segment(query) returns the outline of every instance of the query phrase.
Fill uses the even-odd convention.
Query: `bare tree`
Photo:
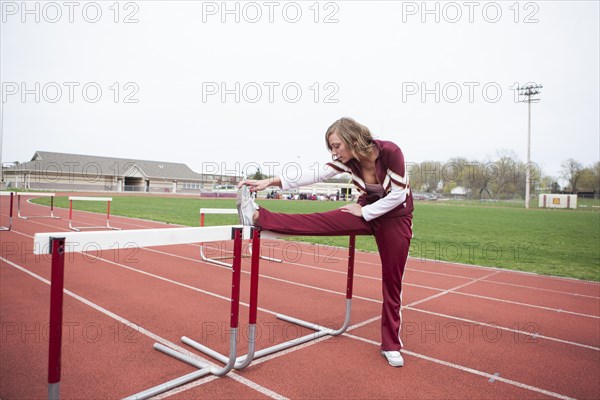
[[[494,181],[496,178],[497,172],[494,163],[490,162],[485,163],[475,162],[470,162],[468,174],[468,178],[466,181],[465,186],[478,196],[481,201],[485,192],[490,199],[493,198],[492,192],[495,190]]]
[[[582,175],[582,170],[583,168],[581,163],[571,158],[563,162],[562,166],[561,177],[567,181],[569,189],[573,193],[577,193],[578,189],[577,184]]]

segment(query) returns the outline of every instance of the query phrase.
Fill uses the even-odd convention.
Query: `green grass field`
[[[444,202],[416,202],[414,217],[414,237],[411,247],[411,256],[416,258],[490,266],[587,280],[600,281],[600,212],[595,208],[572,210],[525,209],[521,207],[485,204],[473,201],[448,201]],[[113,198],[111,214],[126,216],[190,226],[199,226],[199,209],[203,207],[224,208],[235,208],[235,199],[205,199],[178,197],[164,197],[119,196]],[[273,211],[307,213],[329,210],[340,206],[345,203],[336,202],[258,200],[259,204]],[[347,247],[347,237],[303,237],[298,240],[335,246]],[[235,215],[208,215],[206,219],[206,225],[238,224]],[[105,212],[105,204],[93,202],[75,202],[75,208],[90,211]],[[357,238],[357,248],[367,251],[377,251],[373,237],[362,236]],[[67,197],[57,197],[55,203],[57,207],[68,207]],[[49,199],[41,198],[34,201],[49,205]]]

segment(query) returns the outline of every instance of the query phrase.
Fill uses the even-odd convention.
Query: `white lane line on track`
[[[467,293],[462,292],[452,291],[452,294],[478,298],[487,300],[496,301],[516,305],[534,308],[566,314],[574,315],[583,317],[596,319],[600,319],[600,316],[593,315],[558,309],[519,302],[501,299],[484,296]]]
[[[211,376],[207,379],[203,378],[178,387],[171,390],[163,393],[160,395],[152,397],[152,399],[160,399],[167,398],[203,385],[220,378],[216,376]],[[279,400],[287,400],[288,398],[266,388],[240,375],[236,375],[236,379],[235,380],[249,387],[274,399]],[[231,372],[230,373],[226,376],[230,376]]]
[[[67,289],[62,290],[67,295],[101,313],[122,323],[153,340],[180,352],[208,366],[221,368],[207,359],[201,357],[178,345],[126,319]],[[283,399],[284,397],[254,382],[248,386],[249,380],[238,375],[231,371],[227,376],[269,397],[276,399]],[[52,285],[50,281],[30,271],[24,267],[18,265],[0,256],[0,260],[17,269],[48,285]]]
[[[529,289],[543,291],[559,294],[569,295],[577,297],[581,297],[595,299],[600,300],[600,296],[585,295],[577,293],[561,291],[557,290],[541,288],[531,287],[533,286],[522,285],[510,283],[491,280],[484,281],[495,284],[508,286],[521,288],[525,289]],[[600,285],[598,288],[600,294]]]
[[[407,350],[403,349],[401,353],[428,361],[465,372],[487,378],[488,380],[494,378],[496,381],[501,382],[524,389],[543,394],[552,397],[564,400],[574,400],[573,398],[557,393],[519,382],[491,374],[471,368],[460,365],[431,357]],[[373,340],[350,334],[346,334],[347,337],[377,346],[381,345]]]
[[[213,381],[219,379],[219,377],[213,375],[209,375],[191,382],[187,384],[179,386],[168,391],[162,393],[151,398],[153,400],[163,399],[186,391],[203,385]]]
[[[478,278],[455,287],[448,289],[436,294],[414,302],[407,305],[407,307],[417,305],[439,297],[455,291],[456,290],[460,289],[480,281],[494,275],[500,273],[497,271],[482,277]]]
[[[104,259],[94,256],[96,258],[119,267],[123,268],[180,286],[184,287],[188,289],[212,296],[223,300],[230,301],[228,297],[205,291],[196,287],[189,285],[153,274]],[[346,296],[345,292],[338,292],[317,287],[290,281],[261,274],[259,277],[274,280],[288,284],[326,292],[337,295]],[[201,264],[219,268],[227,269],[229,268],[203,262],[203,261],[160,251],[152,249],[145,248],[142,250],[147,250],[178,258],[183,258]],[[582,347],[587,347],[588,345],[571,342],[561,339],[543,336],[543,338],[549,340],[569,344],[573,344]],[[381,304],[381,300],[354,295],[353,298]],[[402,307],[403,308],[409,308],[415,311],[426,313],[432,313],[428,311],[414,308],[415,302]],[[276,312],[260,307],[257,309],[268,314],[276,315]],[[514,332],[511,328],[497,326],[500,329],[507,330]],[[488,326],[486,322],[473,322],[479,325]],[[461,317],[446,316],[457,320],[461,320]],[[250,305],[240,301],[240,305],[247,307]],[[28,237],[32,236],[22,233],[19,234]],[[528,335],[528,332],[519,332],[524,335]],[[551,309],[551,311],[557,312],[560,310]],[[248,274],[245,270],[241,272]],[[491,275],[499,272],[497,271]]]
[[[513,270],[490,266],[452,262],[438,260],[425,258],[418,258],[420,260],[440,264],[446,264],[455,267],[477,269],[496,270],[507,274],[511,274],[528,277],[535,278],[542,280],[559,281],[566,281],[570,283],[579,284],[587,286],[592,285],[596,286],[600,284],[599,282],[568,277],[549,275],[544,275],[533,272]],[[409,257],[416,260],[417,258]]]
[[[535,335],[531,336],[532,332],[504,327],[498,325],[477,321],[431,311],[406,306],[402,308],[421,313],[428,314],[467,323],[496,329],[526,336],[533,340],[538,338],[561,343],[575,346],[597,351],[600,351],[600,347],[592,346],[570,341],[547,336],[541,335],[536,332]]]

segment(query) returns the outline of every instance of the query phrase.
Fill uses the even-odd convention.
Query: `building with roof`
[[[186,164],[158,161],[153,161],[71,154],[42,151],[36,151],[31,160],[2,167],[2,186],[6,189],[84,191],[139,192],[156,193],[194,193],[213,192],[214,187],[229,187],[239,181],[240,177],[228,175],[205,175],[194,172]]]

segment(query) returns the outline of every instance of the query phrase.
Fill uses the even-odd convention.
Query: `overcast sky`
[[[174,1],[90,2],[2,1],[1,50],[2,114],[2,162],[28,161],[37,150],[187,163],[195,172],[237,172],[255,164],[278,172],[287,161],[307,165],[330,160],[323,141],[326,128],[340,116],[350,116],[369,127],[377,138],[394,141],[403,149],[407,162],[442,161],[459,156],[484,162],[495,159],[499,151],[512,151],[524,162],[527,156],[527,104],[517,102],[515,87],[533,82],[543,85],[540,102],[532,105],[532,159],[546,174],[558,176],[563,161],[572,157],[587,166],[600,160],[599,93],[599,1],[501,1],[443,2],[377,1],[289,2],[285,1],[231,2]]]

